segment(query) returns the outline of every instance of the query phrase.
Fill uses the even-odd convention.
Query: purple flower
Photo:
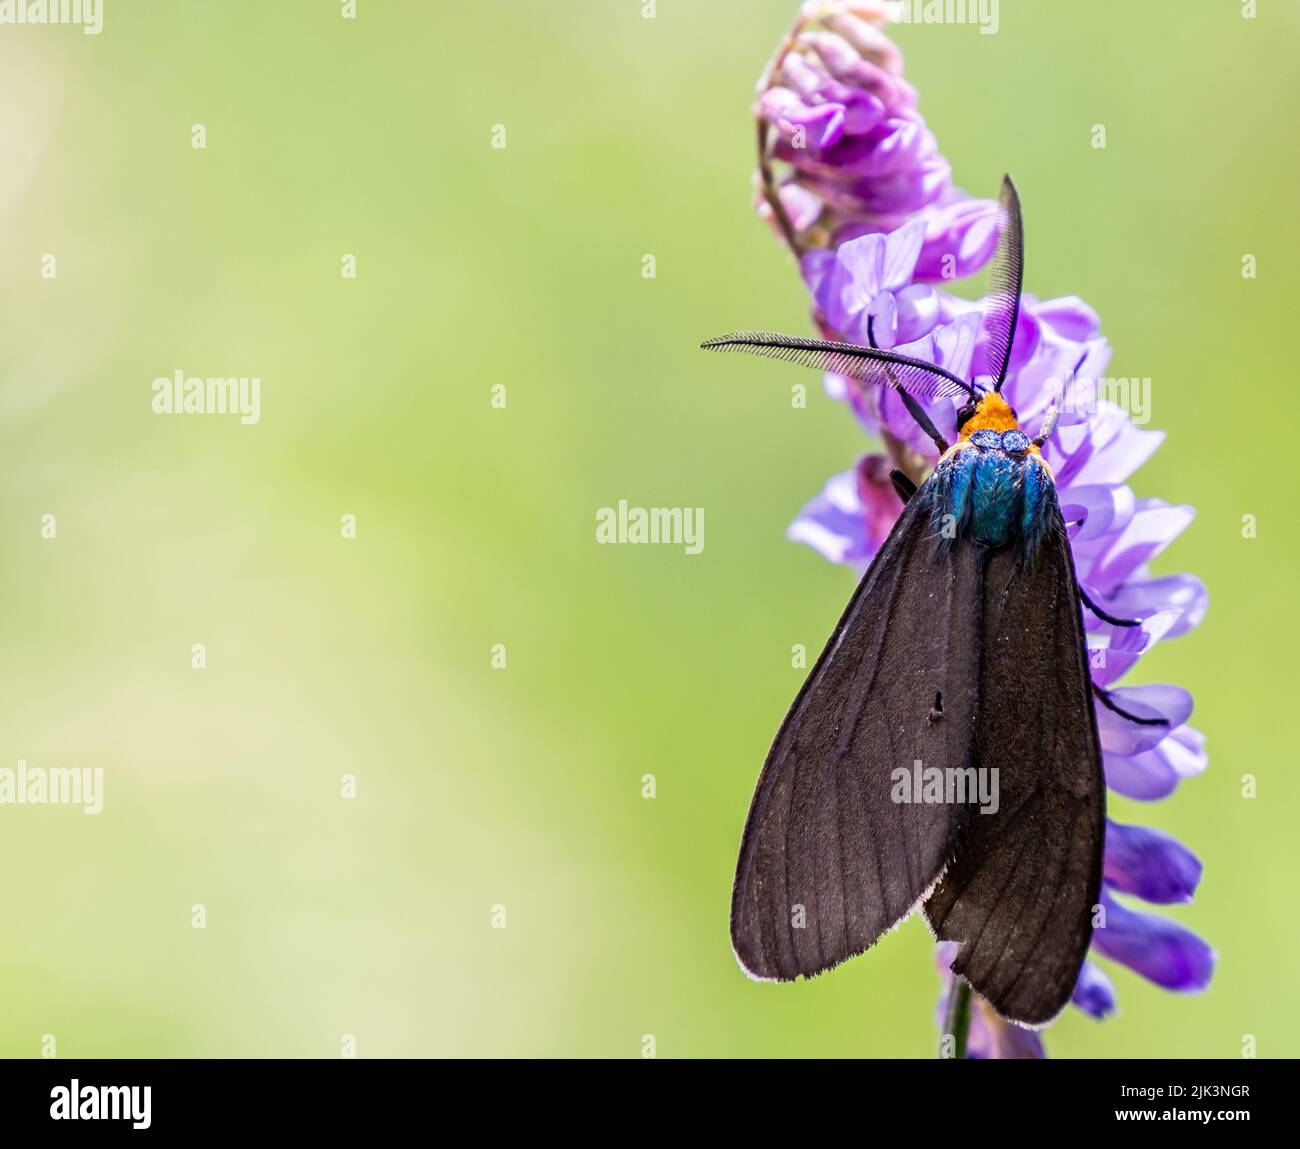
[[[1212,976],[1216,954],[1202,939],[1179,924],[1161,916],[1132,910],[1117,902],[1107,889],[1103,889],[1102,900],[1105,916],[1104,926],[1094,931],[1094,949],[1103,955],[1126,965],[1144,977],[1167,989],[1185,992],[1195,992],[1205,989]]]
[[[807,2],[760,83],[755,113],[763,130],[759,209],[798,254],[830,243],[834,248],[865,234],[891,231],[910,218],[923,223],[915,279],[929,281],[964,277],[981,267],[992,254],[996,240],[996,210],[992,202],[971,200],[952,185],[950,168],[916,108],[916,92],[904,81],[902,55],[883,31],[891,7],[877,0],[834,3]]]
[[[1090,961],[1085,961],[1080,973],[1072,998],[1072,1003],[1083,1012],[1098,1020],[1106,1018],[1116,1011],[1116,997],[1114,988],[1109,978],[1102,969]]]
[[[1002,1018],[981,999],[973,995],[966,1049],[967,1059],[1042,1059],[1047,1056],[1040,1032],[1014,1025]],[[949,967],[958,947],[953,942],[939,942],[936,947],[936,960],[942,983],[942,990],[936,1016],[939,1028],[944,1029],[953,986]]]
[[[903,506],[888,476],[893,464],[882,454],[869,454],[862,457],[853,470],[832,476],[823,491],[810,502],[787,530],[787,538],[811,546],[833,562],[850,564],[863,568],[883,542]]]
[[[1202,872],[1202,864],[1188,849],[1172,837],[1154,829],[1107,821],[1104,879],[1107,886],[1117,891],[1139,897],[1150,903],[1165,904],[1191,901]]]
[[[917,219],[888,234],[867,234],[845,242],[833,250],[822,249],[808,253],[803,259],[803,274],[823,322],[852,341],[867,345],[873,336],[882,347],[911,342],[930,332],[941,318],[939,296],[931,287],[913,282],[916,265],[924,241],[925,225]]]
[[[1183,778],[1194,776],[1204,771],[1207,761],[1203,736],[1192,727],[1182,726],[1170,732],[1154,749],[1132,755],[1103,754],[1103,765],[1108,786],[1118,793],[1133,799],[1152,801],[1170,796]]]
[[[764,83],[758,109],[775,140],[764,165],[793,231],[781,233],[799,254],[816,321],[827,337],[893,348],[968,378],[988,373],[980,305],[929,286],[954,265],[962,276],[986,263],[997,241],[993,205],[968,199],[950,185],[948,167],[916,110],[916,94],[903,82],[901,55],[884,34],[885,9],[877,3],[807,4]],[[1111,354],[1095,312],[1076,296],[1044,300],[1025,294],[1004,393],[1033,435],[1055,399],[1061,405],[1061,422],[1042,450],[1055,476],[1080,583],[1091,600],[1116,617],[1141,619],[1141,626],[1120,627],[1084,612],[1092,678],[1119,708],[1139,717],[1160,717],[1162,725],[1140,724],[1099,703],[1097,717],[1107,785],[1128,798],[1156,801],[1205,768],[1204,737],[1190,725],[1192,696],[1176,685],[1117,686],[1148,650],[1197,627],[1208,607],[1205,586],[1189,574],[1152,576],[1148,565],[1193,521],[1193,508],[1135,496],[1127,481],[1162,444],[1164,434],[1143,429],[1096,384]],[[1187,847],[1159,830],[1108,822],[1101,907],[1092,950],[1169,990],[1204,990],[1213,972],[1215,952],[1191,931],[1166,918],[1127,907],[1116,894],[1163,905],[1192,900],[1202,865]],[[826,391],[848,405],[865,431],[884,440],[888,454],[866,454],[853,469],[833,477],[790,526],[787,536],[861,572],[881,546],[902,507],[887,477],[894,466],[919,479],[937,460],[937,451],[893,392],[828,375]],[[970,1057],[1042,1057],[1041,1035],[1009,1025],[976,997],[968,1045]],[[1116,992],[1100,966],[1090,960],[1081,969],[1073,1005],[1098,1020],[1116,1012]],[[958,400],[922,404],[939,431],[954,440]],[[944,944],[939,947],[945,1007],[951,981]],[[779,179],[770,173],[771,156],[786,165]]]

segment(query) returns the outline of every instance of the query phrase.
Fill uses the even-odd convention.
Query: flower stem
[[[757,163],[760,182],[764,198],[772,211],[778,227],[787,246],[797,261],[802,257],[802,249],[791,221],[780,198],[775,182],[768,154],[768,125],[760,113],[756,118],[758,139],[757,150]]]
[[[780,198],[771,165],[768,148],[768,125],[761,110],[761,96],[773,83],[787,54],[793,49],[809,18],[808,14],[802,9],[764,70],[757,87],[758,101],[755,106],[755,117],[757,128],[757,167],[762,194],[773,213],[775,220],[785,242],[797,261],[802,257],[803,250],[793,225]]]
[[[972,991],[969,982],[963,976],[957,975],[954,979],[949,999],[945,1028],[945,1036],[950,1035],[954,1038],[953,1059],[965,1059],[969,1029]]]

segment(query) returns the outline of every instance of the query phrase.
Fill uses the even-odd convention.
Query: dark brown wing
[[[999,808],[995,814],[971,813],[953,861],[924,909],[937,938],[962,943],[952,966],[1007,1019],[1034,1026],[1050,1021],[1068,1002],[1090,942],[1094,907],[1099,899],[1104,838],[1105,794],[1079,598],[1068,540],[1058,520],[1028,566],[1021,566],[1012,549],[991,555],[985,578],[983,697],[975,748],[976,766],[998,770]]]
[[[895,802],[895,770],[911,771],[915,760],[938,767],[967,767],[973,744],[977,706],[981,596],[979,555],[975,544],[959,540],[946,546],[929,523],[928,498],[911,499],[856,591],[834,633],[784,721],[761,773],[746,825],[733,892],[731,929],[736,956],[752,977],[782,980],[819,973],[862,951],[908,914],[941,873],[969,807],[965,805]]]

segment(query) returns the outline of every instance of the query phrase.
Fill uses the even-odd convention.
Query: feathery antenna
[[[993,391],[1000,392],[1007,375],[1018,317],[1023,277],[1023,222],[1018,194],[1010,175],[1004,175],[999,198],[999,238],[989,277],[989,291],[985,301],[982,325],[988,344],[988,365],[994,381]]]
[[[784,361],[929,398],[976,396],[975,388],[970,383],[935,365],[893,352],[854,344],[817,340],[768,332],[739,332],[704,341],[701,349],[724,352],[739,351]]]

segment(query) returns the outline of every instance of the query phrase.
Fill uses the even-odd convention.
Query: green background
[[[660,1055],[933,1055],[936,978],[928,932],[913,920],[865,957],[807,985],[753,985],[736,968],[726,933],[730,881],[745,809],[769,740],[800,680],[790,646],[819,647],[850,591],[852,575],[782,537],[800,505],[868,446],[849,415],[811,384],[808,409],[791,409],[789,373],[697,353],[700,338],[743,326],[806,329],[806,295],[788,259],[751,211],[752,84],[794,13],[794,0],[660,4],[647,21],[640,0],[452,4],[359,0],[357,21],[341,20],[338,3],[108,3],[101,36],[65,27],[0,27],[0,761],[104,769],[105,811],[0,806],[0,1054],[35,1057],[51,1033],[60,1056],[337,1055],[347,1033],[361,1055],[639,1055],[649,1033]],[[999,34],[936,26],[897,29],[924,112],[963,187],[989,195],[1009,169],[1027,203],[1027,290],[1086,297],[1116,349],[1111,374],[1152,378],[1154,423],[1170,436],[1133,484],[1200,512],[1157,569],[1196,571],[1211,587],[1204,627],[1145,658],[1133,681],[1177,681],[1194,690],[1211,768],[1155,807],[1115,801],[1117,816],[1171,829],[1207,863],[1197,903],[1169,911],[1213,941],[1221,964],[1208,994],[1179,998],[1112,966],[1122,1012],[1102,1025],[1070,1010],[1048,1037],[1055,1056],[1237,1057],[1248,1033],[1264,1058],[1296,1054],[1296,648],[1292,334],[1300,12],[1268,0],[1246,21],[1238,3],[1002,3]],[[595,511],[620,501],[706,508],[704,553],[594,543]],[[150,382],[175,371],[262,378],[262,421],[153,415]],[[207,644],[207,670],[191,669],[191,644]],[[41,515],[57,515],[58,539],[40,538]],[[1242,254],[1258,255],[1258,279],[1241,278]],[[358,538],[340,538],[341,515],[357,515]]]

